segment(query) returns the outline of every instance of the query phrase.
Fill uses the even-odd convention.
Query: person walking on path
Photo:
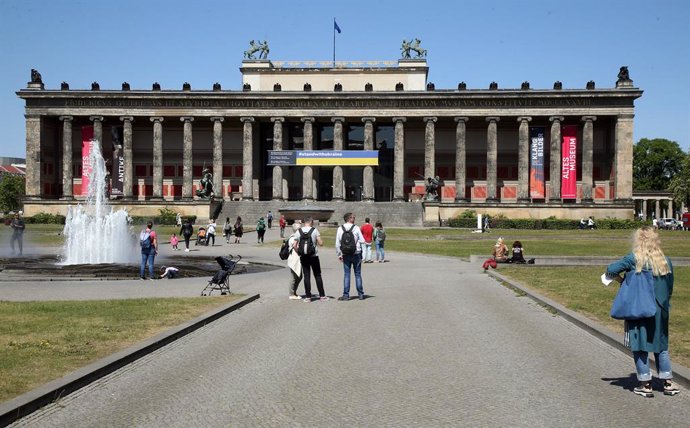
[[[15,248],[15,242],[17,243],[19,255],[23,255],[23,234],[25,230],[25,222],[17,212],[14,217],[10,224],[13,231],[10,241],[11,250],[13,255],[16,253]]]
[[[273,216],[272,212],[269,210],[266,217],[268,229],[271,229],[272,226]]]
[[[180,230],[180,235],[183,236],[185,243],[185,252],[189,252],[189,243],[190,239],[194,232],[194,230],[190,219],[186,219]]]
[[[181,227],[182,225],[182,218],[180,213],[177,213],[176,216],[176,225],[177,227]]]
[[[343,217],[346,223],[337,230],[335,242],[336,255],[343,264],[344,271],[343,290],[343,295],[337,299],[340,301],[347,301],[351,298],[349,297],[350,283],[350,271],[354,269],[355,280],[355,284],[358,294],[359,300],[364,300],[365,296],[363,288],[361,272],[362,258],[362,246],[365,242],[359,227],[354,222],[356,217],[351,213],[346,213]]]
[[[176,234],[174,233],[173,233],[170,239],[170,243],[173,251],[175,251],[179,250],[178,246],[179,242],[179,240]]]
[[[296,222],[293,225],[293,233],[288,240],[288,247],[291,249],[287,261],[287,265],[290,271],[289,294],[289,299],[294,300],[301,300],[302,298],[297,293],[297,288],[303,277],[303,270],[299,254],[297,252],[297,247],[299,242],[296,231],[300,230],[300,223]]]
[[[234,225],[234,227],[235,243],[239,244],[241,240],[243,233],[243,225],[242,220],[240,216],[238,216]]]
[[[386,237],[386,233],[383,227],[381,222],[377,222],[375,225],[374,234],[374,240],[376,248],[376,261],[382,264],[385,260],[385,252],[384,248]]]
[[[626,320],[624,325],[625,333],[625,344],[632,352],[640,385],[632,390],[636,394],[645,397],[653,397],[653,390],[651,385],[652,375],[649,365],[648,353],[653,352],[655,356],[656,366],[659,379],[663,381],[663,394],[668,395],[675,395],[679,393],[679,389],[672,380],[673,376],[668,348],[669,336],[670,299],[672,295],[674,278],[671,260],[665,256],[660,246],[660,240],[657,232],[652,227],[646,226],[639,229],[633,234],[633,251],[620,260],[609,265],[606,271],[606,278],[622,282],[620,273],[624,272],[628,275],[640,272],[644,269],[651,271],[654,281],[654,287],[656,303],[656,312],[653,317],[635,320]]]
[[[208,246],[210,241],[212,240],[212,242],[211,246],[215,246],[215,239],[216,229],[217,225],[216,224],[215,219],[211,219],[210,222],[207,227],[206,242],[206,246]]]
[[[286,221],[284,215],[281,214],[279,221],[280,235],[281,238],[284,238],[284,234],[286,226]]]
[[[154,281],[154,263],[155,257],[158,252],[158,244],[156,232],[153,229],[153,223],[149,221],[145,229],[140,234],[141,257],[140,274],[140,279],[145,281],[145,268],[148,263],[149,279]]]
[[[266,230],[266,224],[263,217],[260,217],[257,223],[256,229],[257,233],[257,243],[263,243],[264,241],[264,237]]]
[[[365,222],[360,229],[365,241],[362,248],[363,263],[373,263],[372,252],[372,247],[373,235],[374,229],[370,222],[370,218],[366,217]]]
[[[318,246],[324,246],[320,234],[317,228],[313,227],[313,217],[306,217],[303,226],[293,235],[298,241],[297,253],[300,254],[300,260],[303,271],[305,294],[305,302],[311,302],[312,298],[311,291],[311,272],[313,272],[319,294],[319,300],[324,301],[329,300],[325,293],[321,272],[320,260],[318,254]]]
[[[229,244],[230,242],[230,238],[232,235],[232,225],[230,222],[229,217],[226,217],[226,220],[223,226],[223,235],[226,239],[226,243]]]

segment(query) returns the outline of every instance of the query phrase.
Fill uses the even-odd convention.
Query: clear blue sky
[[[272,60],[331,60],[334,16],[343,32],[337,35],[337,60],[398,60],[402,39],[419,38],[428,52],[429,78],[438,88],[456,88],[459,81],[466,81],[469,88],[488,88],[490,81],[497,81],[500,88],[516,88],[527,79],[533,88],[551,88],[555,80],[563,81],[564,88],[583,88],[588,80],[594,80],[599,88],[614,86],[620,65],[628,65],[634,84],[646,92],[636,103],[635,138],[667,138],[679,142],[687,151],[690,141],[690,0],[504,1],[359,1],[295,0],[246,2],[157,0],[115,1],[0,0],[0,156],[25,157],[25,133],[22,102],[14,92],[26,86],[32,67],[40,71],[47,88],[58,89],[63,79],[73,88],[90,88],[91,81],[98,81],[102,89],[118,89],[125,80],[135,89],[149,89],[155,80],[164,88],[177,89],[187,80],[195,88],[210,89],[216,80],[226,89],[240,89],[242,55],[251,39],[268,40]]]

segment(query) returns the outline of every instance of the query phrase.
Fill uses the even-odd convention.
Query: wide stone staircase
[[[344,201],[340,202],[324,201],[305,202],[301,201],[245,201],[225,201],[218,216],[217,223],[222,224],[228,216],[233,224],[237,216],[241,216],[246,227],[250,227],[257,222],[260,217],[265,217],[269,210],[273,212],[275,226],[280,218],[280,210],[314,207],[333,209],[333,213],[328,220],[326,225],[331,224],[335,225],[343,223],[343,215],[348,212],[354,213],[358,224],[364,222],[365,217],[369,217],[372,223],[380,221],[386,227],[423,227],[423,207],[421,203],[411,202],[354,202]]]

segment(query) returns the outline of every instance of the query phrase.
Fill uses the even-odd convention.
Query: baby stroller
[[[206,245],[207,241],[206,233],[206,229],[202,227],[200,227],[197,234],[197,239],[195,245],[195,246],[200,245]]]
[[[237,257],[230,255],[227,257],[216,257],[215,259],[220,268],[207,283],[206,287],[201,291],[201,296],[210,296],[213,291],[216,290],[220,291],[221,295],[231,294],[229,287],[229,277],[235,267],[242,257],[238,255]]]

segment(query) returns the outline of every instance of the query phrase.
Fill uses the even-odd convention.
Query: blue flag
[[[339,33],[341,33],[341,29],[340,28],[334,18],[334,29]]]

